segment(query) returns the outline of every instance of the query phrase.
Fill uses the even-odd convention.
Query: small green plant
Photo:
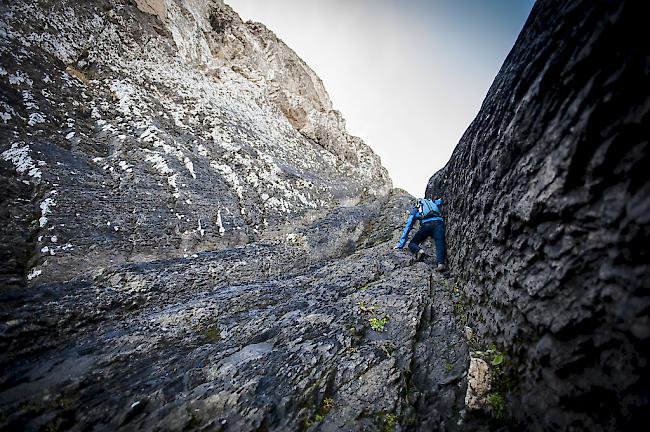
[[[325,413],[328,413],[334,405],[334,400],[331,398],[327,398],[323,400],[323,406],[322,411],[325,411]]]
[[[372,317],[369,320],[370,325],[372,329],[379,332],[383,332],[390,319],[388,315],[384,315],[382,318]]]
[[[502,364],[504,360],[504,354],[500,352],[496,352],[492,358],[491,363],[493,366],[497,366]]]
[[[501,420],[505,418],[505,398],[499,393],[494,393],[488,394],[487,399],[489,405],[492,411],[493,415],[496,419]]]
[[[303,421],[303,429],[307,429],[312,426],[316,423],[323,421],[325,417],[330,411],[334,405],[334,399],[330,398],[325,398],[322,403],[318,411],[315,413],[313,417],[309,417]]]
[[[397,415],[393,414],[394,413],[390,413],[385,415],[384,422],[383,432],[391,432],[394,428],[397,423],[398,419]]]
[[[449,362],[447,362],[445,366],[446,371],[449,373],[452,371],[454,366],[453,363]]]
[[[517,391],[517,376],[512,370],[513,360],[505,353],[498,350],[495,344],[491,344],[487,349],[473,352],[473,356],[481,358],[490,364],[492,380],[492,388],[487,397],[487,401],[494,419],[502,421],[506,421],[508,416],[505,396]]]

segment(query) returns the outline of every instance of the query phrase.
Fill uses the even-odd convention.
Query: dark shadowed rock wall
[[[470,312],[468,321],[484,344],[495,341],[511,364],[510,390],[505,394],[510,415],[537,430],[628,430],[633,422],[648,418],[647,408],[650,398],[647,368],[650,328],[648,320],[650,271],[648,250],[650,210],[648,139],[650,49],[642,35],[647,25],[640,2],[538,1],[525,27],[492,86],[477,117],[466,131],[447,166],[430,179],[426,193],[441,193],[448,199],[448,230],[450,267],[462,282]]]

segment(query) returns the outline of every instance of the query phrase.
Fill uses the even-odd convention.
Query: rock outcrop
[[[393,188],[378,158],[358,138],[350,137],[316,74],[262,24],[245,23],[221,0],[160,0],[2,3],[0,25],[0,177],[2,208],[0,215],[0,430],[359,430],[378,431],[485,430],[523,427],[532,430],[626,430],[644,420],[650,392],[647,372],[650,303],[644,286],[650,278],[647,251],[650,184],[643,170],[648,164],[648,46],[641,36],[643,14],[637,2],[539,1],[477,115],[445,168],[430,179],[427,193],[445,195],[451,278],[432,272],[431,258],[419,263],[407,252],[393,249],[413,197]]]
[[[2,270],[2,283],[17,286],[39,280],[64,280],[88,268],[120,263],[181,256],[254,241],[268,227],[309,210],[356,203],[363,197],[385,195],[392,185],[377,156],[359,139],[348,135],[320,80],[303,61],[261,24],[244,23],[229,7],[218,1],[149,1],[127,2],[98,1],[70,4],[43,0],[39,2],[14,2],[2,6],[0,115],[2,119],[1,180],[7,191],[3,204],[3,234],[7,263]],[[23,184],[14,180],[17,170]]]
[[[430,273],[431,262],[415,262],[408,252],[392,250],[413,197],[394,189],[378,159],[358,138],[349,136],[317,76],[289,49],[261,24],[245,23],[221,1],[145,1],[127,2],[19,2],[1,5],[1,154],[3,267],[0,300],[0,430],[407,430],[452,430],[462,427],[468,350],[453,307],[459,295],[442,276]]]
[[[427,193],[441,193],[448,199],[448,236],[451,266],[463,290],[469,322],[485,345],[492,340],[511,364],[503,377],[509,383],[500,390],[511,415],[530,430],[632,430],[647,421],[650,386],[648,370],[650,328],[647,286],[650,276],[648,256],[650,201],[648,134],[650,106],[648,60],[650,51],[647,40],[639,36],[645,26],[644,13],[639,2],[538,1],[526,25],[493,84],[476,119],[467,130],[446,167],[431,178]]]

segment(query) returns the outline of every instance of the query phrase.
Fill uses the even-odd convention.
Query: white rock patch
[[[45,226],[48,220],[46,216],[52,213],[52,207],[56,205],[56,203],[53,197],[51,197],[56,194],[56,191],[52,191],[52,196],[47,198],[40,204],[41,213],[41,217],[39,219],[39,225],[41,228]]]
[[[12,163],[18,173],[22,174],[26,173],[30,177],[36,179],[40,179],[42,175],[40,170],[29,155],[30,149],[28,145],[23,143],[13,143],[10,149],[4,151],[1,155],[3,159]],[[39,166],[45,165],[43,161],[37,161]]]
[[[33,269],[28,273],[27,278],[29,280],[31,280],[39,276],[43,272],[39,269]]]
[[[222,220],[220,209],[218,211],[217,220],[216,222],[219,229],[218,231],[220,236],[223,236],[226,230],[225,229],[223,225]]]

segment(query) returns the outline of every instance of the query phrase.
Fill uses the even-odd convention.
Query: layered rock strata
[[[494,82],[476,118],[467,130],[446,167],[431,178],[427,193],[441,193],[448,199],[448,235],[451,267],[461,283],[469,310],[469,323],[486,344],[493,340],[511,362],[509,384],[502,393],[513,417],[532,430],[629,430],[647,418],[650,389],[648,370],[650,328],[647,286],[650,279],[648,256],[650,198],[648,132],[650,106],[647,39],[638,37],[646,25],[638,2],[538,1],[525,27]]]
[[[430,274],[431,262],[415,262],[408,252],[393,250],[412,197],[393,189],[379,159],[357,138],[349,136],[317,76],[262,24],[244,23],[224,3],[204,1],[56,2],[2,4],[0,84],[2,88],[0,180],[3,186],[3,261],[0,311],[0,430],[322,430],[455,429],[463,427],[467,347],[453,308],[458,295],[442,277]]]
[[[302,60],[263,25],[243,22],[229,7],[218,1],[85,2],[65,3],[42,1],[2,4],[0,51],[2,55],[0,114],[3,126],[0,135],[0,179],[7,192],[3,194],[3,254],[8,258],[1,272],[3,283],[13,286],[56,278],[63,280],[89,267],[183,255],[257,240],[264,229],[305,211],[358,202],[362,197],[384,195],[392,185],[377,156],[357,138],[348,134],[339,113],[334,110],[321,81]]]

